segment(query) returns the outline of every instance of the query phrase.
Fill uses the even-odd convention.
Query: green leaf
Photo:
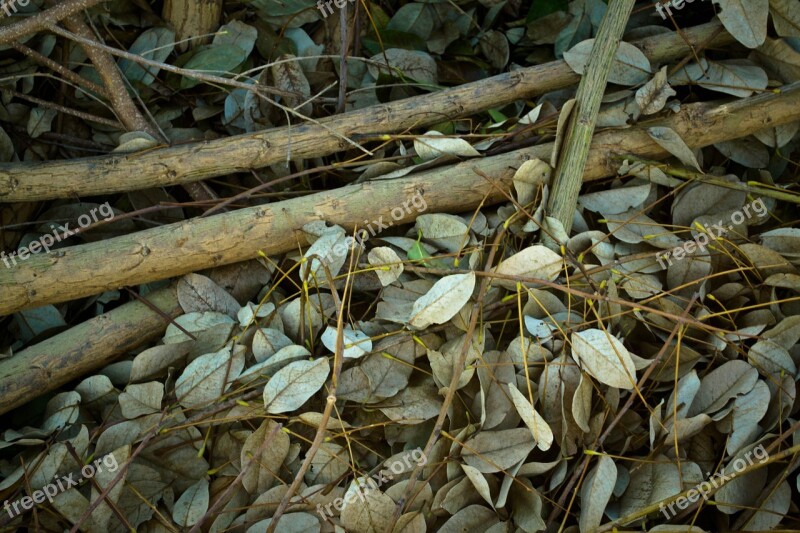
[[[236,45],[228,44],[226,45],[210,45],[199,48],[197,52],[187,61],[183,68],[193,70],[203,71],[205,73],[215,75],[224,75],[230,72],[243,62],[248,57],[243,49]],[[200,80],[186,76],[181,79],[180,86],[183,89],[188,89],[193,87],[200,83]]]
[[[387,25],[387,30],[395,30],[412,34],[417,36],[422,39],[428,39],[434,28],[434,18],[427,8],[427,4],[413,3],[409,3],[400,8]]]
[[[422,233],[420,230],[418,233],[418,240],[411,247],[407,252],[407,258],[411,261],[420,261],[424,266],[428,267],[430,266],[428,262],[424,261],[424,259],[432,258],[431,254],[429,254],[421,244]]]
[[[174,49],[175,33],[167,28],[159,27],[149,29],[143,32],[130,47],[129,52],[154,61],[164,62]],[[154,81],[160,70],[157,66],[143,66],[127,59],[120,59],[119,68],[124,76],[133,83],[140,83],[148,87]]]
[[[214,46],[233,45],[238,47],[245,52],[245,56],[249,56],[253,49],[259,32],[254,27],[239,21],[234,21],[221,27],[212,44]]]
[[[651,75],[651,65],[646,56],[637,47],[625,42],[620,42],[614,58],[608,78],[608,82],[628,86],[641,84],[647,81]],[[595,40],[589,39],[579,43],[564,54],[564,59],[576,73],[583,74],[592,54]]]

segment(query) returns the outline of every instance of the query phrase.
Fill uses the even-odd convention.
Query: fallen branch
[[[208,268],[252,259],[260,251],[274,255],[298,248],[299,228],[309,222],[322,220],[340,225],[350,230],[364,221],[388,217],[392,209],[416,194],[422,194],[430,211],[455,212],[469,210],[485,201],[498,202],[505,199],[501,189],[508,186],[516,168],[529,158],[549,159],[553,144],[545,144],[487,158],[468,160],[452,166],[390,180],[376,180],[270,204],[159,227],[99,242],[72,247],[32,256],[25,261],[0,272],[0,284],[5,296],[0,303],[0,315],[46,304],[67,301],[122,287],[160,280]],[[776,126],[800,119],[800,85],[799,81],[778,93],[768,93],[716,106],[706,103],[687,105],[680,113],[658,123],[673,129],[693,148],[748,135],[767,126]],[[651,139],[643,126],[624,130],[609,130],[596,135],[591,146],[583,179],[592,180],[614,174],[619,165],[618,156],[628,154],[652,158],[664,158],[670,155]],[[393,219],[396,224],[412,221],[418,213],[404,211],[402,217]],[[489,183],[473,169],[493,178],[498,183]]]
[[[400,179],[367,183],[302,198],[192,221],[101,242],[62,250],[64,257],[35,256],[13,270],[0,271],[0,286],[14,294],[0,302],[8,314],[21,306],[11,303],[21,298],[28,300],[25,307],[74,298],[103,290],[85,284],[102,273],[103,282],[122,285],[161,278],[169,265],[173,275],[199,270],[208,265],[237,261],[236,257],[253,257],[258,248],[274,254],[294,248],[294,228],[307,221],[323,218],[351,228],[365,219],[383,216],[414,190],[421,190],[431,211],[464,210],[477,206],[486,194],[490,201],[501,201],[507,198],[497,192],[497,184],[507,188],[516,167],[529,157],[548,158],[553,145],[545,145],[495,157],[470,161],[445,169]],[[163,317],[139,302],[131,302],[86,322],[0,362],[0,415],[110,362],[118,356],[161,335],[167,324]],[[748,134],[769,124],[774,126],[800,119],[800,82],[777,94],[766,94],[715,107],[708,104],[687,105],[682,113],[665,122],[694,146],[702,146]],[[640,128],[598,133],[590,151],[584,179],[597,179],[615,174],[619,155],[631,153],[656,159],[669,156]],[[161,311],[173,317],[181,313],[174,284],[147,296]],[[141,252],[146,246],[159,261],[155,265],[144,264]],[[476,167],[500,183],[476,179],[471,167]],[[122,259],[122,263],[103,247],[109,242]],[[16,286],[24,278],[39,282],[34,286]],[[290,211],[293,205],[304,205],[304,212]],[[44,273],[57,283],[38,281]],[[86,273],[81,280],[71,282],[75,273]],[[97,275],[92,272],[98,265],[103,268]],[[139,258],[138,265],[131,264],[131,258]],[[227,237],[237,242],[226,245]]]
[[[635,0],[619,0],[610,3],[601,24],[593,45],[589,61],[577,91],[575,106],[569,121],[563,148],[559,156],[555,171],[552,190],[547,207],[548,214],[559,221],[568,235],[570,232],[592,137],[611,68]]]
[[[109,100],[119,120],[128,131],[145,131],[156,138],[160,137],[158,131],[150,125],[135,105],[128,92],[116,63],[111,55],[99,49],[95,46],[83,45],[83,50],[90,59],[98,74],[104,83]],[[90,28],[84,21],[81,15],[75,15],[65,18],[64,23],[70,30],[86,39],[93,41],[95,37]]]
[[[325,127],[307,123],[212,141],[129,154],[119,154],[70,160],[15,164],[0,164],[0,199],[5,202],[28,201],[89,196],[186,183],[274,164],[285,160],[290,153],[293,159],[318,157],[348,148],[343,138],[365,138],[422,127],[445,120],[474,114],[484,110],[570,86],[580,79],[562,60],[545,64],[523,69],[453,88],[384,105],[375,106],[319,120]],[[632,42],[656,65],[680,57],[699,45],[720,46],[731,43],[733,39],[715,22],[682,31],[684,36],[674,32]]]
[[[165,319],[142,302],[132,301],[104,314],[100,315],[25,350],[6,360],[0,361],[0,414],[7,412],[43,394],[109,363],[120,355],[160,336],[168,324]],[[176,286],[172,286],[147,294],[148,301],[164,313],[174,318],[184,313],[178,302]]]

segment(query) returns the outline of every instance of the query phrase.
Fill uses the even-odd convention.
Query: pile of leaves
[[[0,497],[14,502],[91,463],[106,468],[19,517],[5,508],[0,524],[45,530],[124,531],[299,531],[406,532],[608,530],[619,525],[657,530],[800,529],[798,461],[797,382],[800,353],[800,231],[797,227],[799,122],[694,151],[669,128],[650,128],[651,137],[676,157],[661,165],[632,157],[620,163],[619,176],[584,188],[570,234],[544,213],[552,162],[529,160],[517,172],[508,202],[465,213],[422,212],[413,225],[393,226],[354,240],[343,228],[321,222],[304,226],[299,251],[182,277],[176,290],[184,313],[169,324],[163,338],[45,399],[9,414],[0,437]],[[389,101],[560,56],[581,73],[606,6],[598,0],[522,2],[484,0],[444,3],[409,2],[398,8],[370,3],[360,39],[362,54],[347,58],[348,109]],[[275,101],[309,116],[322,116],[335,108],[339,68],[338,13],[326,18],[306,0],[254,0],[225,7],[228,20],[211,43],[179,54],[174,33],[140,2],[109,2],[92,12],[98,26],[112,28],[131,52],[187,69],[248,74],[247,82],[273,86],[308,97]],[[621,127],[678,111],[684,102],[746,96],[800,79],[800,6],[793,1],[713,1],[674,11],[679,23],[707,21],[717,8],[725,28],[742,44],[675,65],[652,65],[633,45],[620,45],[598,128]],[[532,106],[520,102],[467,121],[443,123],[422,139],[401,136],[382,146],[364,166],[276,188],[277,197],[382,175],[444,156],[469,157],[518,138],[532,143],[564,136],[554,118],[575,89],[546,94]],[[118,66],[171,142],[179,143],[268,128],[297,120],[245,89],[220,90],[197,77],[164,72],[123,59]],[[0,153],[4,161],[74,157],[90,151],[141,150],[157,144],[147,133],[128,134],[18,99],[50,88],[29,59],[4,67],[15,88],[2,91]],[[127,297],[115,291],[82,302],[15,313],[7,345],[16,350],[116,305]],[[214,185],[223,195],[313,167],[319,160],[278,165]],[[88,203],[53,202],[31,214],[20,207],[16,214],[38,221],[22,245],[50,231],[44,224],[85,213]],[[78,47],[58,45],[53,35],[39,35],[27,43],[44,55],[58,54],[82,76],[99,83]],[[186,208],[117,222],[74,239],[97,239],[187,217]],[[111,197],[118,214],[187,198],[178,187]],[[625,40],[668,31],[648,2],[636,9]],[[708,496],[664,512],[665,506],[710,479],[726,478]],[[68,92],[69,108],[100,113],[90,94]],[[739,467],[758,448],[770,459]],[[83,144],[53,146],[68,133]],[[475,145],[451,134],[481,134]],[[112,456],[118,470],[95,460]],[[142,298],[160,284],[139,287]]]

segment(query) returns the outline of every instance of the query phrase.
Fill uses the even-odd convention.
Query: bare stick
[[[105,0],[67,0],[47,10],[32,16],[30,16],[19,22],[2,28],[0,28],[0,44],[9,44],[23,37],[41,30],[66,18],[100,3]]]
[[[109,97],[104,87],[98,85],[91,81],[86,79],[49,58],[30,48],[22,44],[17,43],[13,43],[14,48],[32,59],[38,63],[60,74],[63,78],[89,90],[94,92],[103,97]]]
[[[634,4],[636,0],[617,0],[609,4],[593,45],[589,61],[578,88],[575,107],[570,118],[567,135],[555,171],[552,193],[549,198],[547,209],[549,215],[560,221],[566,232],[570,232],[591,142],[601,102],[615,55]]]
[[[156,138],[160,138],[159,134],[147,121],[136,107],[128,92],[116,63],[111,55],[91,45],[83,44],[83,49],[92,62],[96,70],[104,82],[110,102],[120,120],[128,131],[145,131]],[[78,14],[65,19],[65,24],[71,31],[89,41],[94,41],[95,37],[91,30]]]
[[[112,361],[118,356],[159,336],[166,329],[167,321],[146,305],[138,301],[133,301],[87,321],[25,350],[8,359],[0,361],[0,413],[5,413],[48,391],[58,387]],[[168,287],[147,295],[147,301],[173,318],[183,313],[177,298],[176,285]]]

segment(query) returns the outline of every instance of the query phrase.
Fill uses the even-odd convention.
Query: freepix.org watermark
[[[676,260],[681,260],[698,249],[704,251],[711,240],[715,240],[734,229],[735,225],[741,225],[744,221],[753,217],[754,215],[760,217],[767,213],[767,209],[762,199],[759,198],[732,214],[730,220],[733,224],[724,225],[720,222],[711,225],[712,230],[705,230],[697,235],[695,239],[691,241],[687,241],[681,245],[673,249],[656,255],[657,260],[662,269],[674,263],[670,256]]]
[[[120,467],[116,458],[113,454],[108,454],[86,465],[77,473],[70,473],[63,477],[55,476],[53,482],[27,496],[13,502],[5,501],[3,506],[12,519],[31,509],[37,504],[43,503],[47,499],[51,504],[57,495],[79,485],[84,480],[91,479],[97,474],[103,471],[102,465],[110,472],[114,472]]]
[[[718,472],[708,479],[687,492],[686,496],[682,496],[666,506],[662,502],[659,507],[666,519],[670,519],[676,515],[678,511],[674,510],[672,506],[677,506],[679,510],[685,510],[690,504],[698,501],[700,497],[707,501],[712,488],[717,489],[735,477],[746,468],[753,465],[752,455],[759,459],[759,463],[764,463],[769,457],[762,443],[757,446],[732,462],[733,471],[729,474],[725,474]]]
[[[418,214],[425,212],[429,206],[421,193],[417,191],[412,197],[404,202],[401,206],[397,206],[392,209],[390,213],[392,221],[384,222],[384,215],[373,221],[364,220],[365,227],[361,228],[356,231],[354,236],[348,236],[341,242],[336,245],[326,256],[326,264],[332,263],[334,258],[339,258],[348,254],[353,245],[356,243],[363,248],[364,243],[372,237],[394,225],[394,221],[398,221],[402,219],[411,212],[412,206]]]
[[[417,448],[405,454],[399,459],[391,463],[370,478],[357,478],[343,497],[338,497],[324,506],[318,503],[316,511],[323,520],[334,515],[331,507],[340,512],[346,503],[352,503],[357,498],[364,502],[366,501],[366,491],[375,489],[392,480],[398,475],[409,472],[416,467],[425,465],[427,460],[421,449]]]
[[[317,4],[317,8],[322,14],[325,19],[329,14],[333,14],[333,9],[332,4],[336,6],[339,9],[343,9],[348,2],[353,3],[357,0],[319,0]]]
[[[665,9],[671,18],[672,14],[671,7],[677,10],[681,10],[686,4],[691,4],[696,0],[668,0],[663,3],[663,6],[661,2],[656,2],[655,7],[656,11],[660,14],[662,18],[666,20],[667,16],[664,12]]]
[[[4,1],[0,0],[0,13],[4,14],[7,18],[17,13],[19,7],[26,7],[30,2],[30,0],[16,0]],[[1,14],[0,19],[4,18]]]
[[[80,227],[78,230],[69,230],[70,223],[66,223],[62,226],[55,228],[52,234],[47,234],[32,242],[26,247],[20,248],[17,252],[13,252],[7,255],[5,251],[0,252],[0,257],[7,268],[11,268],[11,262],[15,267],[18,259],[23,261],[29,258],[31,254],[34,254],[42,250],[49,252],[51,247],[62,240],[74,235],[84,228],[93,223],[98,222],[98,212],[104,217],[103,221],[109,221],[115,217],[114,212],[109,203],[107,202],[97,207],[93,208],[88,214],[83,214],[78,217],[77,221]]]

